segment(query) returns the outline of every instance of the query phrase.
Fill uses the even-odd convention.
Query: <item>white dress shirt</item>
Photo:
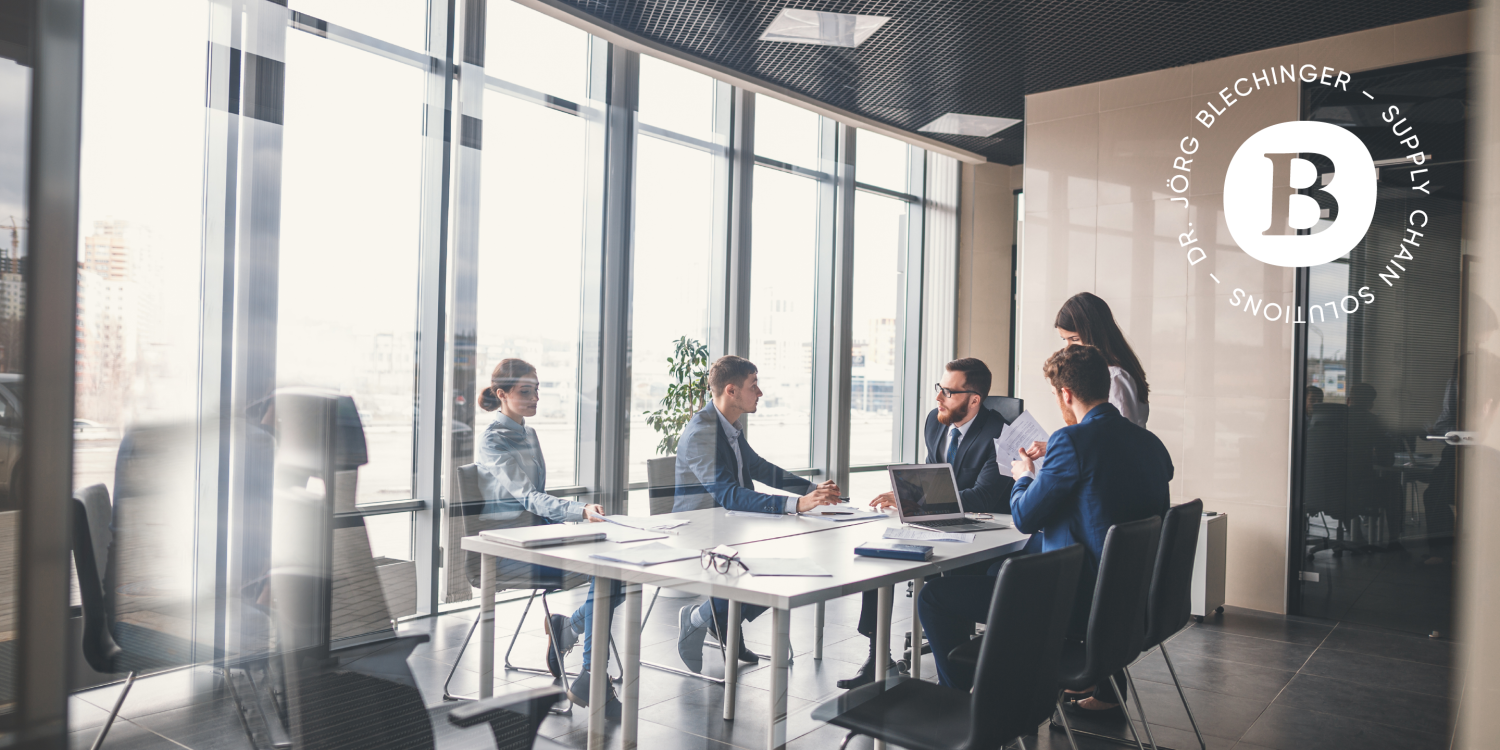
[[[1138,426],[1145,427],[1149,416],[1149,404],[1141,400],[1138,394],[1138,385],[1132,376],[1120,367],[1109,366],[1111,379],[1108,400],[1126,418]]]

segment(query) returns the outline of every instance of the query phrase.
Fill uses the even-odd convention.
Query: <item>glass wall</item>
[[[0,215],[5,224],[0,225],[0,386],[4,386],[4,416],[0,418],[4,436],[4,463],[0,467],[0,477],[6,481],[5,493],[0,493],[0,736],[10,729],[17,708],[18,652],[18,612],[21,505],[16,479],[21,435],[19,401],[11,391],[20,386],[25,316],[24,262],[29,234],[27,206],[27,171],[31,81],[30,54],[26,44],[0,47],[0,140]]]

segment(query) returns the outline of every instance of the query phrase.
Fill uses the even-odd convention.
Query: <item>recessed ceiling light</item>
[[[885,17],[783,8],[760,37],[761,41],[789,42],[842,47],[857,47],[888,21],[890,17]]]
[[[992,136],[1020,122],[1019,119],[948,113],[920,128],[920,132],[986,137]]]

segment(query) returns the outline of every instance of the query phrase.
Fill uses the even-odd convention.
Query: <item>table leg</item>
[[[891,630],[891,618],[893,603],[893,587],[888,585],[878,588],[875,663],[875,679],[880,682],[885,682],[889,668]],[[885,750],[886,744],[877,738],[874,743],[874,750]]]
[[[478,698],[483,699],[493,696],[493,678],[495,655],[495,605],[494,601],[496,580],[495,557],[484,553],[481,557],[480,628],[480,669]]]
[[[724,669],[724,689],[723,720],[730,721],[734,720],[737,695],[737,684],[739,665],[737,644],[739,643],[741,630],[741,603],[732,600],[728,602],[727,617],[728,622],[724,623],[727,634],[723,650],[725,656]]]
[[[623,675],[622,716],[622,745],[624,750],[634,750],[637,746],[639,697],[642,588],[639,584],[628,584],[625,588],[625,627],[622,671]]]
[[[922,629],[919,616],[919,601],[925,579],[920,577],[914,579],[912,589],[911,636],[911,644],[910,677],[917,680],[921,680],[922,648]]]
[[[611,612],[609,590],[610,580],[598,576],[594,582],[593,619],[591,653],[589,703],[588,750],[603,750],[605,743],[606,709],[606,698],[609,681],[607,666],[609,652],[610,624]]]
[[[820,661],[823,657],[825,614],[825,602],[818,602],[815,606],[814,616],[815,618],[815,634],[813,658]]]
[[[767,750],[784,750],[787,740],[787,717],[788,707],[787,694],[790,611],[783,609],[773,609],[772,635],[771,674],[769,695],[770,721],[768,727]]]

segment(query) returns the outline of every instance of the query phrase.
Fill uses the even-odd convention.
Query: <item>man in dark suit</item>
[[[1016,456],[1011,468],[1016,481],[1010,497],[1010,510],[1016,530],[1041,536],[1041,552],[1078,544],[1086,546],[1088,562],[1080,579],[1072,631],[1079,635],[1087,621],[1104,540],[1110,526],[1165,513],[1168,508],[1169,484],[1174,471],[1170,455],[1157,436],[1125,419],[1108,401],[1110,375],[1102,354],[1093,347],[1079,346],[1060,349],[1043,366],[1067,425],[1052,434],[1045,448]],[[972,634],[973,624],[986,619],[996,580],[986,577],[941,578],[925,586],[919,601],[919,616],[929,637],[941,684],[968,689],[973,676],[947,662],[947,654]],[[1119,711],[1119,703],[1106,683],[1081,703],[1069,704],[1071,710]],[[1039,470],[1034,460],[1046,456]]]
[[[832,480],[816,485],[763,459],[750,447],[737,423],[742,415],[756,412],[762,392],[758,386],[758,369],[746,359],[731,355],[718,359],[710,369],[708,380],[714,400],[691,418],[678,442],[674,512],[719,507],[734,511],[774,514],[795,514],[840,501],[840,489]],[[719,625],[727,625],[728,601],[714,597],[700,606],[685,606],[679,611],[679,655],[692,671],[701,672],[703,639],[711,633],[722,642]],[[755,663],[759,657],[746,648],[742,641],[727,648],[738,653],[740,660]],[[755,491],[753,481],[799,494],[793,495],[768,494]],[[742,619],[753,620],[766,610],[762,606],[745,605],[741,609]]]
[[[924,433],[927,450],[926,463],[951,463],[965,512],[1005,514],[1009,512],[1008,499],[1013,480],[1000,472],[993,443],[1007,423],[1000,414],[983,406],[983,400],[989,395],[992,379],[991,372],[982,361],[974,358],[963,358],[947,363],[942,381],[935,386],[937,407],[928,414]],[[877,592],[867,590],[864,594],[857,631],[870,639],[870,651],[866,662],[855,676],[838,682],[840,688],[854,688],[874,680],[876,614],[878,603]],[[884,492],[870,503],[878,509],[895,507],[894,492]],[[990,564],[986,563],[954,573],[974,575],[983,574]]]

